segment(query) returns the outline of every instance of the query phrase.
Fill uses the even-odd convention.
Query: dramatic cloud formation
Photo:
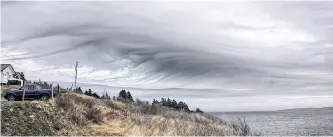
[[[74,63],[79,60],[79,83],[87,83],[101,93],[104,87],[116,94],[120,88],[130,89],[136,97],[143,98],[149,100],[153,98],[170,97],[186,101],[192,108],[199,107],[207,111],[258,110],[272,110],[299,107],[324,107],[333,105],[333,2],[258,2],[252,3],[202,2],[1,2],[2,13],[1,17],[1,63],[12,63],[17,71],[24,71],[28,79],[40,79],[50,81],[73,82],[74,76]]]

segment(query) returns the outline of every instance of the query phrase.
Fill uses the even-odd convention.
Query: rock
[[[44,108],[40,105],[36,105],[36,109],[41,109]]]

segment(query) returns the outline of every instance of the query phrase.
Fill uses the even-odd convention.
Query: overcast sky
[[[206,111],[230,111],[269,110],[286,109],[300,107],[324,107],[333,106],[333,2],[187,2],[1,2],[1,63],[11,63],[16,71],[23,71],[27,79],[66,82],[74,82],[74,62],[79,61],[78,74],[78,83],[88,83],[91,89],[100,92],[105,88],[115,94],[122,88],[131,90],[136,97],[148,100],[157,99],[161,97],[170,97],[187,102],[192,109],[198,107]],[[108,87],[95,85],[91,84],[107,85]]]

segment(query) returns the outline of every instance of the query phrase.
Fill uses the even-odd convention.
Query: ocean
[[[247,122],[250,126],[253,131],[259,132],[263,135],[274,136],[278,135],[283,136],[333,136],[333,107],[327,108],[316,108],[296,109],[273,111],[266,111],[244,112],[214,112],[209,114],[211,114],[225,120],[230,122],[235,120],[239,117],[240,118],[245,118]]]

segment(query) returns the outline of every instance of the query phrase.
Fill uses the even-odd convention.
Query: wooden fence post
[[[25,97],[25,89],[23,87],[23,92],[22,101],[24,101]]]
[[[50,96],[52,96],[52,100],[54,100],[54,96],[53,83],[51,85],[51,91],[52,95]]]

